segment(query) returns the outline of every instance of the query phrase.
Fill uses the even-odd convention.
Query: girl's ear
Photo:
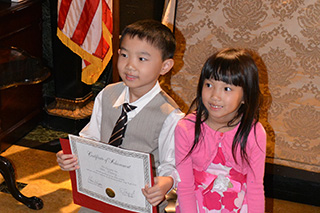
[[[164,75],[168,72],[170,71],[174,64],[174,60],[170,58],[171,59],[165,59],[167,60],[163,61],[161,70],[160,75]]]

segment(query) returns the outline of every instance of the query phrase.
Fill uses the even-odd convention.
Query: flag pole
[[[119,44],[120,26],[119,4],[119,0],[113,0],[113,36],[112,40],[113,46],[112,68],[112,79],[114,83],[119,81],[120,80],[117,67],[118,53]]]

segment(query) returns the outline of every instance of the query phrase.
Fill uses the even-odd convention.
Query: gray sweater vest
[[[171,97],[162,91],[154,97],[129,123],[128,121],[126,132],[121,147],[126,149],[138,151],[152,154],[154,159],[154,169],[159,166],[158,139],[164,122],[170,113],[178,107]],[[116,122],[121,113],[121,107],[117,108],[113,108],[113,106],[125,87],[124,82],[119,82],[121,83],[112,84],[106,87],[103,92],[102,99],[102,107],[101,138],[102,142],[108,142],[113,129]]]

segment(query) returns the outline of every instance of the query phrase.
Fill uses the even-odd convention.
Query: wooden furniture
[[[0,46],[8,46],[6,47],[14,46],[22,49],[26,51],[30,54],[36,57],[42,58],[42,28],[41,24],[42,16],[42,0],[24,0],[18,3],[8,3],[0,1]]]
[[[5,87],[1,84],[0,97],[0,153],[14,143],[35,127],[42,111],[42,86],[37,82],[23,82],[29,85],[24,85],[20,84],[20,86],[14,85],[11,87]],[[25,0],[18,3],[8,3],[0,1],[0,46],[4,49],[9,49],[12,45],[26,51],[24,57],[29,54],[40,59],[42,58],[42,34],[41,27],[42,13],[41,0]],[[8,67],[5,71],[3,65],[0,71],[1,75],[0,77],[1,81],[5,80],[9,80],[10,76],[13,77],[18,74],[13,72],[18,71]],[[2,63],[7,63],[3,60],[9,60],[8,55],[6,56],[1,56]],[[34,74],[32,70],[26,71],[30,75]],[[28,78],[33,77],[28,75]]]
[[[49,70],[41,64],[42,53],[41,10],[41,0],[25,0],[19,3],[10,3],[0,2],[0,100],[0,153],[6,149],[36,126],[42,110],[42,83],[50,74]],[[42,200],[36,197],[25,197],[17,188],[13,166],[9,160],[0,155],[0,172],[4,178],[9,191],[15,199],[23,203],[29,208],[37,210],[44,208]],[[13,46],[19,47],[20,49],[11,47]]]
[[[0,172],[3,176],[4,178],[9,191],[14,198],[19,201],[26,205],[29,208],[33,209],[38,210],[43,208],[43,202],[41,199],[34,196],[32,197],[27,197],[22,194],[17,188],[16,185],[14,169],[10,161],[4,157],[0,156]]]
[[[15,141],[15,139],[20,137],[30,128],[30,124],[41,110],[41,100],[42,96],[40,83],[49,77],[50,73],[49,70],[41,64],[40,60],[31,56],[22,50],[15,48],[0,48],[0,130],[0,135],[1,149],[4,149],[10,145],[10,143]],[[12,195],[12,196],[32,209],[40,209],[44,206],[42,200],[36,197],[29,198],[20,193],[16,186],[14,168],[9,160],[0,156],[0,171],[4,178],[9,191]]]

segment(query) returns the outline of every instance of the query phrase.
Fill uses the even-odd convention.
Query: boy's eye
[[[125,57],[127,57],[127,54],[123,53],[120,53],[120,56]]]
[[[147,61],[147,59],[142,57],[139,57],[139,60],[142,61]]]

